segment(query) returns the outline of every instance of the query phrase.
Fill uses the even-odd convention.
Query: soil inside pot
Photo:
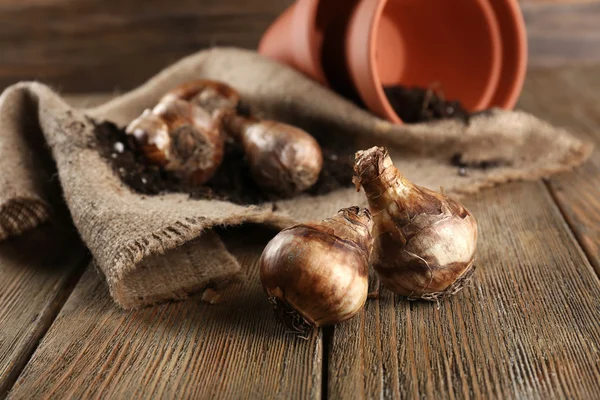
[[[459,101],[453,100],[446,100],[441,92],[437,92],[433,89],[428,89],[417,87],[406,87],[398,85],[396,86],[385,86],[384,91],[393,109],[403,122],[408,123],[414,123],[425,122],[443,119],[454,118],[462,120],[465,124],[469,123],[470,114],[462,105]]]
[[[95,131],[97,142],[95,146],[103,157],[107,160],[121,180],[137,193],[148,195],[177,192],[189,194],[190,198],[225,200],[242,205],[263,203],[283,199],[277,195],[266,193],[254,182],[247,166],[243,150],[239,145],[231,141],[226,144],[224,160],[214,177],[206,185],[193,187],[183,182],[171,173],[160,168],[146,163],[144,158],[124,131],[111,122],[97,122]],[[354,154],[346,144],[329,143],[322,148],[324,161],[323,168],[316,184],[304,193],[314,196],[325,194],[341,188],[352,187],[353,165]]]

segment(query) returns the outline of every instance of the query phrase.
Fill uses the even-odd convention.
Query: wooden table
[[[576,171],[555,176],[546,181],[513,183],[485,191],[465,201],[480,223],[479,269],[475,279],[461,294],[439,304],[406,301],[383,290],[381,298],[369,300],[363,312],[350,321],[314,334],[307,341],[287,334],[276,321],[258,281],[256,261],[272,232],[248,227],[226,234],[226,243],[247,269],[248,283],[231,289],[223,305],[204,305],[199,298],[125,313],[113,304],[101,276],[91,265],[88,255],[69,230],[49,225],[22,238],[0,244],[0,397],[27,399],[47,396],[57,398],[279,398],[541,398],[591,399],[600,397],[600,153],[596,150],[590,161]],[[568,128],[600,146],[600,65],[530,71],[520,103],[522,108]]]

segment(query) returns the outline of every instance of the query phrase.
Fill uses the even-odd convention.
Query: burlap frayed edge
[[[108,276],[103,273],[109,284],[111,296],[123,309],[134,309],[140,306],[140,299],[134,300],[127,294],[126,276],[130,274],[135,274],[138,264],[142,263],[147,257],[164,256],[170,251],[178,248],[198,238],[216,227],[231,227],[249,223],[263,224],[279,230],[298,222],[300,222],[284,213],[273,213],[268,205],[263,206],[248,206],[247,212],[234,218],[225,218],[221,220],[212,220],[208,225],[205,217],[188,217],[160,230],[153,232],[131,241],[118,250],[113,260],[114,269],[120,271],[118,275]],[[142,298],[144,307],[169,301],[180,301],[209,287],[222,289],[230,284],[243,280],[245,273],[233,255],[224,246],[223,250],[238,268],[236,272],[213,276],[209,279],[174,290],[172,288],[166,293],[154,293],[150,296]],[[152,241],[160,246],[158,252]]]
[[[535,181],[543,177],[548,177],[552,175],[571,171],[585,162],[591,155],[595,145],[583,141],[578,147],[574,148],[562,159],[556,160],[554,164],[546,167],[542,167],[535,165],[528,169],[522,170],[508,167],[502,169],[501,173],[486,175],[485,180],[457,188],[452,188],[445,193],[460,197],[477,193],[484,189],[495,187],[509,182],[518,181]]]
[[[116,303],[124,310],[132,310],[172,302],[177,302],[198,294],[209,288],[220,291],[234,284],[244,281],[246,276],[245,272],[241,269],[236,272],[213,277],[201,283],[191,285],[174,290],[172,289],[165,293],[154,293],[150,296],[144,296],[142,305],[137,301],[132,300],[121,292],[125,289],[122,283],[118,282],[112,286],[107,284],[111,296]],[[105,279],[107,278],[96,259],[92,257],[92,264],[96,272]],[[215,303],[207,302],[211,304]]]
[[[136,270],[136,266],[147,257],[166,253],[196,239],[213,228],[219,226],[224,227],[240,225],[244,223],[265,224],[278,230],[299,222],[292,217],[283,213],[273,213],[269,204],[259,206],[249,206],[244,214],[229,218],[209,221],[203,217],[188,217],[167,227],[131,241],[118,250],[113,262],[119,272],[118,276],[107,277],[113,298],[122,307],[127,309],[139,306],[120,293],[125,292],[124,277]],[[463,188],[453,190],[449,192],[459,196],[478,192],[482,189],[496,186],[510,181],[538,179],[540,175],[549,175],[570,170],[576,167],[586,160],[591,154],[593,146],[585,142],[571,151],[563,160],[558,160],[552,166],[542,169],[534,168],[535,173],[530,170],[523,171],[511,169],[506,170],[499,176],[493,176],[487,175],[486,180]],[[144,298],[144,305],[150,305],[168,301],[182,300],[199,291],[213,285],[219,285],[240,279],[244,272],[240,266],[237,272],[216,277],[201,283],[169,292],[168,298],[163,294],[155,294],[150,298]],[[161,248],[159,252],[148,250],[151,248]],[[234,257],[230,255],[233,262],[237,263]],[[155,246],[151,242],[159,245]]]
[[[43,223],[49,221],[51,206],[41,199],[25,197],[16,197],[11,199],[0,205],[0,241],[12,237],[20,235],[27,231],[35,228]]]

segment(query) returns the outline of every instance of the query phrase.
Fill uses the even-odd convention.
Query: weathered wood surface
[[[527,398],[596,398],[600,392],[600,351],[597,346],[600,335],[598,290],[600,282],[561,218],[562,211],[590,260],[600,275],[600,157],[597,147],[590,161],[578,170],[550,178],[548,185],[552,198],[540,183],[512,184],[504,190],[487,191],[466,202],[477,217],[482,231],[477,279],[461,294],[439,306],[405,302],[385,291],[380,301],[371,301],[359,318],[335,328],[329,358],[329,393],[331,398],[346,397],[359,393],[368,397]],[[591,66],[530,71],[520,102],[521,107],[553,122],[567,127],[600,146],[600,94],[600,66]]]
[[[107,91],[115,88],[128,89],[138,85],[164,67],[184,56],[200,49],[217,45],[255,48],[262,34],[272,20],[290,4],[293,0],[177,0],[173,1],[143,0],[112,2],[101,0],[11,0],[0,2],[0,88],[21,80],[40,79],[57,87],[63,91]]]
[[[135,87],[164,67],[184,56],[203,48],[219,45],[255,48],[262,34],[270,24],[294,0],[185,0],[163,1],[133,0],[117,2],[108,2],[100,0],[7,0],[0,2],[0,88],[21,80],[39,79],[52,85],[65,92],[109,91],[118,88],[124,90]],[[600,61],[600,3],[596,0],[575,1],[523,0],[523,10],[529,34],[529,65],[557,65],[563,63]]]
[[[478,255],[478,270],[474,281],[457,296],[439,304],[406,301],[383,290],[381,300],[371,300],[359,317],[335,328],[329,356],[329,398],[573,398],[590,399],[600,394],[600,368],[598,344],[600,329],[597,319],[600,312],[600,282],[578,246],[551,197],[542,183],[517,183],[487,191],[465,202],[478,219],[481,233]]]
[[[520,101],[521,106],[545,118],[549,121],[569,128],[583,138],[595,143],[595,149],[590,160],[580,168],[572,172],[552,177],[549,181],[549,187],[574,232],[600,277],[600,66],[581,66],[565,68],[542,70],[530,74]]]
[[[4,396],[13,383],[61,308],[80,275],[82,260],[87,259],[83,247],[72,233],[48,224],[17,239],[13,239],[0,243],[0,399]]]
[[[134,312],[120,311],[110,298],[104,282],[92,268],[86,272],[9,395],[11,399],[48,398],[219,398],[226,399],[249,398],[275,398],[279,399],[310,398],[319,399],[321,392],[321,334],[315,334],[305,340],[286,334],[283,328],[275,319],[258,280],[257,260],[268,237],[250,228],[241,233],[244,243],[230,243],[232,252],[248,267],[248,283],[232,289],[225,295],[227,302],[217,305],[206,305],[197,298],[175,304],[165,305]]]
[[[269,237],[248,228],[241,243],[233,233],[228,245],[249,270],[248,284],[228,290],[226,303],[210,307],[196,299],[134,312],[121,312],[112,303],[101,278],[88,269],[13,388],[11,398],[100,396],[108,398],[128,397],[317,398],[324,394],[331,398],[381,397],[386,398],[597,398],[600,391],[600,281],[587,258],[597,264],[600,239],[598,217],[599,163],[596,151],[591,162],[574,172],[553,178],[547,183],[516,183],[483,192],[465,202],[478,218],[481,230],[477,279],[457,296],[441,304],[409,303],[383,290],[380,300],[370,300],[362,313],[354,319],[304,341],[286,334],[274,319],[259,284],[255,261]],[[521,106],[553,122],[575,129],[588,139],[598,140],[600,96],[593,91],[600,88],[600,66],[531,71],[521,101]],[[582,251],[575,239],[579,239],[587,254]]]
[[[528,38],[529,60],[530,66],[558,66],[567,64],[590,63],[600,62],[600,2],[596,1],[566,2],[538,2],[526,3],[521,6],[527,29]]]

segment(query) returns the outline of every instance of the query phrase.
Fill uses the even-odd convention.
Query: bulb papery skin
[[[146,109],[141,115],[130,123],[126,129],[126,133],[134,138],[134,142],[142,151],[147,159],[151,164],[164,166],[168,163],[171,140],[169,134],[169,127],[162,118],[153,113],[151,109]]]
[[[310,134],[296,127],[279,122],[238,116],[228,117],[228,133],[242,144],[255,182],[265,190],[287,196],[291,196],[309,188],[316,183],[323,166],[323,160],[322,151],[318,143]]]
[[[182,84],[168,92],[161,100],[160,102],[174,98],[186,101],[207,111],[213,119],[219,119],[230,113],[233,113],[240,101],[240,96],[238,92],[227,84],[221,82],[208,80],[197,80],[188,82]]]
[[[200,185],[206,183],[213,176],[223,160],[224,152],[224,138],[221,131],[221,122],[213,119],[207,111],[187,101],[172,96],[165,97],[151,110],[146,110],[143,114],[128,125],[126,132],[134,137],[135,141],[142,151],[149,163],[161,166],[167,171],[172,172],[185,181],[192,185]]]
[[[459,291],[470,278],[475,268],[474,264],[478,232],[476,220],[468,210],[458,202],[440,193],[415,185],[406,179],[393,164],[386,149],[381,147],[374,147],[368,150],[357,152],[355,162],[355,183],[363,186],[373,217],[374,223],[373,236],[375,240],[371,261],[383,285],[395,293],[414,299],[437,300],[454,294]]]
[[[373,243],[371,232],[373,222],[368,210],[351,207],[341,210],[334,217],[318,222],[310,222],[294,226],[283,230],[268,243],[260,259],[260,272],[261,282],[277,314],[290,330],[300,333],[305,333],[311,328],[338,323],[350,318],[360,311],[366,301],[368,289],[368,261]]]

